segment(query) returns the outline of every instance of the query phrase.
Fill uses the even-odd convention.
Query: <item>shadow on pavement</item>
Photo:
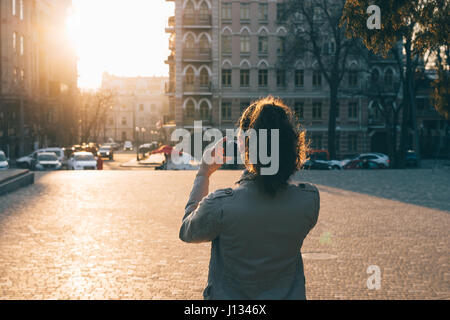
[[[443,210],[450,213],[450,169],[407,169],[405,170],[380,170],[370,171],[362,170],[328,171],[301,171],[294,176],[293,181],[299,181],[310,182],[317,185],[322,190],[328,192],[333,193],[340,192],[336,189],[340,189],[403,202],[429,208]],[[330,187],[335,189],[329,189],[325,187]]]

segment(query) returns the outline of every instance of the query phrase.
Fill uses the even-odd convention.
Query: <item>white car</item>
[[[381,153],[364,153],[366,154],[361,154],[355,159],[366,160],[370,160],[376,163],[384,165],[386,168],[390,167],[390,161],[389,156],[386,155]]]
[[[68,169],[71,170],[97,170],[97,161],[93,154],[89,152],[74,152],[68,161]]]
[[[9,164],[4,152],[2,151],[0,151],[0,171],[3,170],[7,170],[9,168]]]
[[[62,165],[60,161],[58,159],[56,154],[52,152],[45,152],[41,153],[37,153],[35,158],[32,163],[32,169],[39,171],[56,170],[60,170],[62,169]]]
[[[133,150],[133,146],[131,141],[125,141],[123,150],[126,151],[131,151]]]
[[[30,168],[32,167],[32,162],[34,158],[35,160],[37,153],[50,152],[55,153],[58,159],[61,163],[64,163],[65,159],[64,149],[60,148],[42,148],[44,149],[39,149],[28,155],[20,158],[16,160],[16,162],[19,167]]]

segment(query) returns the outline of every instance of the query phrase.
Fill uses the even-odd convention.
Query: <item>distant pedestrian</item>
[[[101,156],[98,156],[97,159],[97,170],[103,170],[103,160]]]
[[[258,132],[262,129],[277,129],[279,134],[279,171],[273,175],[261,175],[261,170],[265,165],[258,160],[255,164],[249,162],[249,145],[241,135],[238,146],[245,159],[246,170],[235,188],[221,189],[209,194],[209,178],[222,165],[216,164],[209,165],[203,159],[187,204],[180,232],[180,239],[188,243],[212,242],[211,258],[207,286],[203,293],[205,299],[234,299],[238,300],[255,299],[306,299],[303,263],[300,251],[304,240],[316,223],[318,219],[320,205],[318,188],[308,183],[295,184],[289,182],[290,177],[297,171],[303,161],[306,150],[304,138],[294,121],[295,117],[290,109],[279,100],[269,97],[252,104],[243,114],[239,126],[242,133],[252,128]],[[220,153],[213,156],[224,157],[224,151],[220,147],[225,138],[216,145]]]

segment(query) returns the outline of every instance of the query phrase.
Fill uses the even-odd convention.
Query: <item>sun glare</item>
[[[173,9],[170,3],[163,0],[73,0],[73,5],[67,23],[70,35],[76,48],[79,59],[78,65],[79,83],[80,88],[96,88],[100,86],[102,74],[104,71],[120,76],[135,76],[168,75],[168,68],[164,61],[169,54],[168,43],[168,35],[164,30],[169,16],[173,14]]]

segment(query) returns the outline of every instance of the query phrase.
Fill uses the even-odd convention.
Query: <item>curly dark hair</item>
[[[279,168],[276,174],[272,175],[261,175],[261,168],[269,166],[261,163],[259,157],[257,163],[251,163],[249,155],[249,139],[246,135],[245,142],[245,164],[246,168],[254,177],[262,191],[272,196],[276,195],[277,191],[287,185],[290,177],[298,170],[306,159],[307,147],[305,131],[301,129],[300,124],[291,109],[280,99],[269,96],[252,103],[243,113],[239,121],[239,128],[245,132],[250,129],[254,129],[257,132],[262,129],[266,129],[268,134],[267,145],[267,150],[271,150],[271,130],[275,129],[279,130]],[[260,139],[258,134],[258,140]]]

